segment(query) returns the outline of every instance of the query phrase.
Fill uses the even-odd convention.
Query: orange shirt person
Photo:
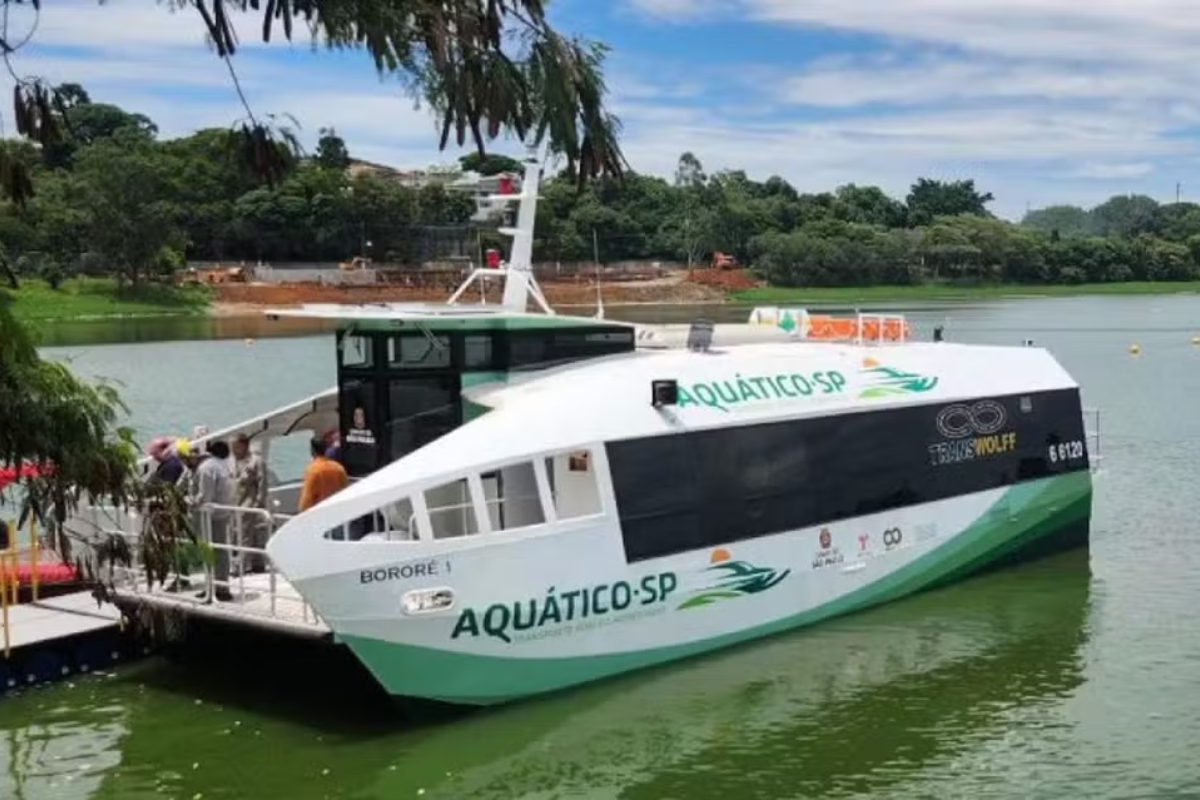
[[[341,464],[325,456],[326,446],[321,437],[314,437],[310,444],[312,460],[304,472],[299,504],[299,511],[303,512],[328,498],[348,485],[347,473]]]

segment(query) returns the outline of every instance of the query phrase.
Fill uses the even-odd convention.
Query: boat
[[[706,653],[881,604],[1003,565],[1088,544],[1098,432],[1089,430],[1078,384],[1046,349],[914,341],[902,315],[860,314],[843,321],[794,309],[756,309],[744,324],[651,326],[554,313],[538,289],[530,261],[541,164],[531,155],[519,193],[490,198],[519,204],[509,260],[476,268],[446,304],[315,305],[269,311],[273,318],[300,317],[334,322],[338,384],[320,395],[211,435],[249,432],[266,446],[277,436],[337,427],[351,486],[303,513],[294,514],[294,487],[275,487],[270,515],[280,525],[265,548],[273,569],[390,694],[474,706],[512,701]],[[500,304],[483,303],[487,285],[503,287]]]

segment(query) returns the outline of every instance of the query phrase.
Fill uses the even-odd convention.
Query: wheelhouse
[[[521,373],[635,350],[635,329],[628,324],[559,317],[511,316],[477,319],[447,315],[435,320],[346,321],[336,333],[339,420],[343,461],[350,477],[363,477],[405,456],[485,412],[487,408],[472,402],[463,392],[478,385],[507,382]]]

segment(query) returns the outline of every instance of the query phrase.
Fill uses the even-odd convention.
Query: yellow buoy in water
[[[1131,355],[1138,355],[1140,352],[1140,347],[1137,343],[1130,345],[1129,351]]]
[[[1200,336],[1193,336],[1190,343],[1194,346],[1200,346]]]

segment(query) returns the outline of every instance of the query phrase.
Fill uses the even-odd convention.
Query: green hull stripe
[[[342,638],[390,694],[413,696],[464,704],[494,704],[682,658],[818,622],[895,599],[964,577],[1010,554],[1090,518],[1091,474],[1085,471],[1015,486],[964,532],[902,568],[866,586],[810,610],[736,632],[678,645],[604,655],[552,658],[515,658],[475,655],[354,636]]]

